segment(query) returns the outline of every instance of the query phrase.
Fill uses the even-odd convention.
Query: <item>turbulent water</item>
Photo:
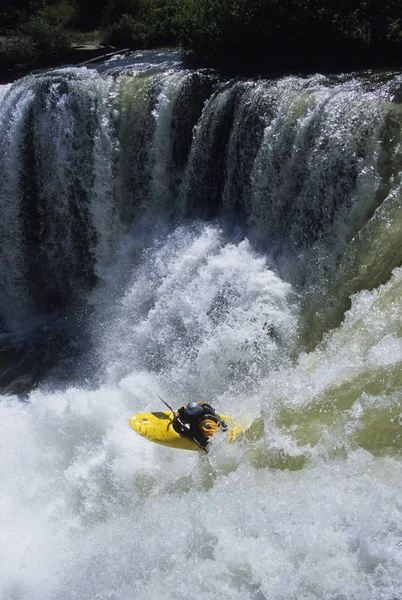
[[[0,600],[180,600],[225,598],[247,600],[400,600],[402,596],[402,74],[390,72],[266,79],[226,79],[211,71],[186,69],[173,53],[146,53],[113,60],[96,69],[71,67],[30,76],[0,88],[0,351],[1,355],[0,448]],[[229,444],[217,435],[208,456],[157,446],[133,433],[127,422],[131,414],[162,408],[158,394],[175,406],[201,398],[250,428],[239,441]]]

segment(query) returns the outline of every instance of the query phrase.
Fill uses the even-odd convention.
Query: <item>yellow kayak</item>
[[[189,450],[200,450],[200,447],[192,440],[177,433],[173,428],[172,411],[163,411],[159,412],[154,412],[138,414],[132,416],[129,421],[131,428],[145,438],[156,443],[175,448]],[[244,431],[231,417],[223,415],[217,415],[226,422],[228,429],[226,433],[228,441],[233,441],[237,435]]]

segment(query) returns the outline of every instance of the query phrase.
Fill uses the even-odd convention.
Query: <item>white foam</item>
[[[388,452],[379,438],[371,454],[358,441],[367,415],[384,415],[392,403],[395,419],[398,388],[388,399],[389,389],[379,398],[362,393],[348,411],[334,409],[329,422],[314,422],[330,404],[304,422],[314,401],[349,380],[353,383],[357,372],[393,363],[385,354],[394,353],[399,341],[387,333],[394,310],[399,274],[384,288],[357,298],[343,328],[333,333],[315,353],[280,371],[277,366],[258,375],[248,388],[227,379],[228,392],[220,393],[217,378],[224,378],[228,368],[227,356],[247,358],[237,347],[247,331],[251,345],[258,340],[258,328],[263,329],[266,310],[273,319],[279,336],[291,330],[295,314],[289,287],[274,276],[246,242],[228,245],[219,230],[210,227],[170,237],[164,246],[149,253],[143,267],[136,271],[106,337],[112,344],[104,359],[121,367],[112,369],[110,382],[93,391],[73,387],[60,394],[36,390],[25,404],[12,397],[0,402],[1,501],[0,599],[65,600],[105,598],[151,600],[161,598],[175,600],[230,598],[238,600],[342,598],[346,599],[395,598],[401,595],[402,541],[402,469],[399,452]],[[255,439],[230,445],[217,438],[208,456],[157,446],[135,434],[127,424],[131,413],[159,408],[157,393],[176,404],[202,391],[230,413],[264,417],[265,431]],[[231,293],[224,292],[231,311],[226,311],[222,295],[213,326],[206,315],[217,292],[230,285]],[[145,368],[153,350],[171,351],[170,361],[158,369]],[[296,411],[295,428],[281,426],[278,415],[284,407]],[[179,315],[185,325],[181,339],[172,332]],[[197,342],[186,346],[186,331],[197,330]],[[278,349],[271,338],[267,343],[267,361]],[[122,354],[115,354],[117,342],[122,344]],[[303,426],[306,440],[296,438]]]

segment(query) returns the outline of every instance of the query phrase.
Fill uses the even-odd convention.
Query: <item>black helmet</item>
[[[200,415],[203,411],[203,410],[202,406],[198,403],[194,402],[191,402],[186,406],[185,411],[189,416],[195,416]]]

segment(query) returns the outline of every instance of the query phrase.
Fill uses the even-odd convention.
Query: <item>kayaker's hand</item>
[[[223,431],[227,431],[228,427],[225,421],[221,419],[218,424],[222,429]]]
[[[176,410],[174,413],[174,421],[178,421],[177,422],[182,430],[190,431],[190,425],[187,423],[183,423],[183,422],[180,418],[179,414]]]

